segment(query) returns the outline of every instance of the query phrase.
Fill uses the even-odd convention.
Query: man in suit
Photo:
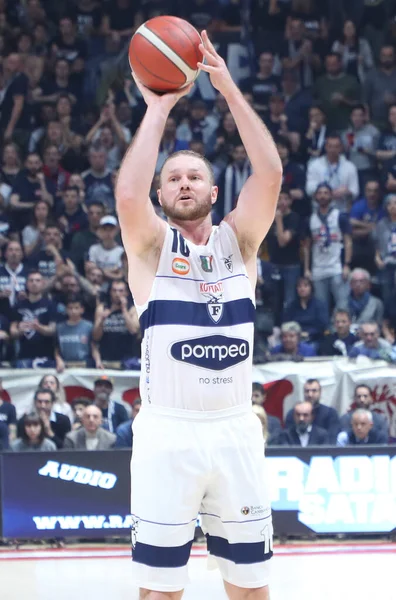
[[[266,391],[264,387],[261,383],[255,382],[252,385],[252,403],[260,406],[265,409]],[[269,438],[270,439],[280,433],[282,429],[280,419],[267,413],[267,418]]]
[[[320,403],[321,393],[321,387],[320,382],[316,379],[308,379],[304,386],[304,400],[310,402],[313,408],[313,424],[326,430],[328,434],[328,444],[335,444],[340,430],[340,419],[335,409]],[[292,408],[286,416],[285,425],[286,429],[292,426],[294,422],[294,412]]]
[[[81,428],[70,433],[65,437],[64,449],[87,450],[106,450],[113,447],[116,439],[116,435],[107,431],[101,427],[102,421],[102,412],[100,408],[95,405],[90,405],[85,408],[81,419],[82,424]]]
[[[344,431],[340,432],[337,438],[337,445],[342,447],[351,445],[384,444],[385,442],[379,438],[379,434],[373,427],[373,414],[368,409],[360,408],[353,412],[351,422],[351,428],[348,432]]]
[[[373,402],[373,398],[371,388],[365,384],[360,384],[355,387],[353,402],[348,412],[342,416],[340,422],[342,431],[350,432],[352,417],[355,409],[365,409],[370,412]],[[389,433],[389,426],[386,416],[375,412],[371,412],[373,424],[372,430],[376,435],[378,439],[378,443],[388,443]]]
[[[62,448],[66,434],[71,430],[71,424],[69,418],[65,415],[58,413],[53,410],[53,406],[56,400],[55,394],[52,390],[45,388],[38,388],[35,393],[34,398],[34,408],[43,420],[46,437],[54,442],[58,449]],[[21,437],[23,429],[23,417],[17,421],[17,433],[18,437]]]
[[[314,412],[312,403],[308,401],[297,403],[293,410],[293,417],[294,423],[279,434],[277,439],[272,441],[272,445],[299,446],[305,447],[308,446],[325,445],[329,443],[328,435],[326,430],[314,424],[313,425],[314,416]]]

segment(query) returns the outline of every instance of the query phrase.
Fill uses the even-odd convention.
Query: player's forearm
[[[248,104],[239,90],[235,89],[232,96],[227,97],[227,102],[230,110],[235,120],[240,136],[244,145],[254,173],[264,179],[268,182],[268,177],[275,177],[278,179],[282,169],[281,161],[271,134],[261,119]]]
[[[129,203],[146,202],[150,191],[152,180],[154,176],[158,155],[159,146],[163,133],[168,114],[160,105],[148,108],[140,127],[125,155],[119,171],[115,190],[118,208],[125,202]]]

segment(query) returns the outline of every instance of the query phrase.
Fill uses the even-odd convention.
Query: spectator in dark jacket
[[[342,416],[340,421],[342,430],[348,432],[351,430],[351,424],[354,413],[357,409],[365,409],[366,411],[370,411],[373,403],[373,397],[371,389],[367,384],[360,384],[355,387],[353,402],[348,412]],[[382,414],[375,412],[371,412],[373,424],[372,431],[377,437],[378,443],[388,443],[389,433],[389,426],[387,418]]]
[[[2,422],[0,422],[0,452],[3,450],[7,450],[9,446],[9,437],[8,428],[6,424]]]
[[[352,414],[351,425],[351,429],[347,432],[344,431],[340,432],[337,438],[337,446],[381,444],[385,443],[381,438],[379,433],[373,429],[373,415],[368,409],[358,409]]]
[[[272,445],[303,446],[324,445],[329,443],[328,434],[326,430],[313,423],[314,419],[314,413],[312,403],[308,401],[297,403],[292,412],[293,418],[293,424],[279,434],[277,438],[272,440]]]
[[[321,393],[321,387],[320,382],[316,379],[308,379],[304,386],[304,399],[312,404],[313,408],[313,424],[326,430],[327,431],[330,444],[335,444],[340,430],[340,419],[335,409],[320,403]],[[292,408],[288,413],[285,420],[285,428],[292,427],[294,420],[294,412]]]
[[[285,310],[283,316],[283,321],[293,321],[298,322],[302,330],[302,335],[304,340],[317,341],[322,339],[325,331],[329,325],[329,318],[327,308],[323,302],[314,296],[312,283],[307,277],[299,277],[296,288],[297,292],[297,299],[292,302]]]
[[[141,402],[140,398],[136,398],[133,404],[132,409],[132,418],[119,425],[116,430],[116,437],[115,448],[132,448],[133,442],[133,435],[132,426],[133,422],[140,410],[141,406]]]
[[[335,332],[327,334],[320,346],[319,353],[322,356],[332,356],[336,355],[343,356],[348,356],[348,354],[353,345],[358,341],[356,336],[350,332],[351,324],[351,318],[349,313],[347,310],[339,309],[334,312],[334,324]]]
[[[34,399],[34,409],[42,419],[44,426],[45,437],[54,442],[58,449],[62,448],[66,434],[71,430],[71,424],[69,418],[62,414],[53,411],[53,406],[56,400],[54,392],[49,389],[40,388],[35,392]],[[19,439],[23,437],[24,421],[23,417],[17,422],[17,431]]]

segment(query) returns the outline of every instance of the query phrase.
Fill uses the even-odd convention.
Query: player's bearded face
[[[199,198],[195,197],[192,191],[190,190],[185,191],[186,196],[191,194],[191,199],[182,200],[179,195],[173,199],[167,200],[163,193],[162,196],[162,206],[164,214],[172,221],[192,221],[204,218],[211,212],[212,206],[210,191],[203,197]],[[180,193],[184,195],[184,190]]]

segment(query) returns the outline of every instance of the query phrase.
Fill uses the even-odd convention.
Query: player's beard
[[[163,202],[162,207],[164,214],[172,221],[193,221],[205,218],[212,211],[212,204],[210,194],[206,198],[189,206],[183,205],[182,203],[176,202],[174,206],[170,206]]]

